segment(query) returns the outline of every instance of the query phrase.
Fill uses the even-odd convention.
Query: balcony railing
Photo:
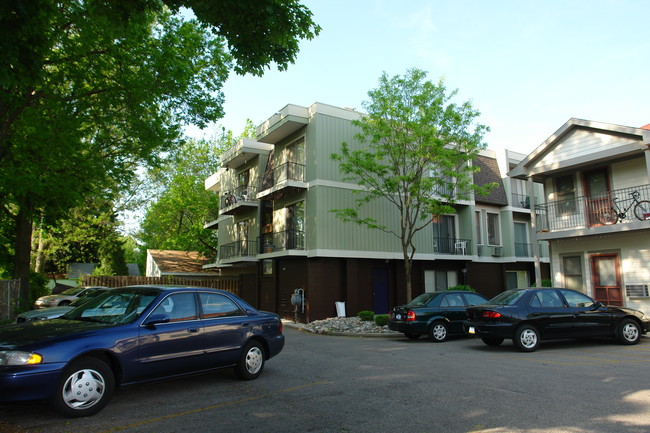
[[[574,199],[555,201],[536,206],[538,232],[578,229],[612,224],[616,222],[623,223],[629,223],[640,220],[635,214],[635,208],[638,201],[650,200],[650,185],[639,186],[615,190],[603,194],[588,196],[581,196]],[[641,220],[646,219],[641,214]],[[618,213],[623,218],[618,218]]]
[[[238,203],[247,202],[257,202],[256,194],[258,193],[257,181],[253,181],[247,186],[243,185],[233,190],[226,191],[221,195],[220,200],[220,209],[227,208],[234,205]]]
[[[452,238],[438,237],[434,237],[433,244],[434,253],[439,254],[464,255],[472,255],[471,241],[467,239]]]
[[[242,240],[220,246],[220,256],[221,260],[232,259],[232,258],[243,257],[256,256],[257,252],[257,241],[247,240]]]
[[[260,248],[259,253],[270,253],[276,251],[282,251],[298,249],[300,250],[305,249],[305,236],[303,231],[291,230],[284,231],[264,234],[258,238]]]

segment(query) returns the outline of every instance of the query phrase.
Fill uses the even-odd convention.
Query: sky
[[[262,77],[231,75],[224,87],[226,116],[217,124],[239,136],[248,118],[257,126],[288,104],[307,106],[317,102],[363,111],[363,102],[368,100],[368,91],[377,87],[379,78],[385,71],[389,76],[404,75],[410,67],[427,71],[429,80],[436,82],[443,77],[448,90],[459,89],[454,102],[470,101],[481,113],[478,121],[492,129],[484,136],[487,147],[494,150],[509,149],[526,154],[532,151],[572,117],[634,127],[650,124],[650,26],[647,18],[650,11],[649,0],[518,0],[408,0],[404,1],[366,0],[302,0],[322,29],[320,35],[311,41],[302,41],[296,62],[282,73],[273,67]],[[188,129],[189,136],[211,138],[217,125],[204,130]]]

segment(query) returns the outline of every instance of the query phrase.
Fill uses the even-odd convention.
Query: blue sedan
[[[259,311],[231,293],[206,288],[159,286],[134,286],[110,290],[70,311],[58,319],[0,326],[0,401],[49,400],[61,414],[73,417],[87,416],[97,413],[106,406],[116,386],[223,368],[232,367],[239,378],[246,380],[255,379],[261,374],[266,360],[280,353],[284,346],[281,321],[278,315]]]

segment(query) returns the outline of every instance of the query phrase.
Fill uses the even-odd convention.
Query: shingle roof
[[[159,250],[147,250],[160,270],[161,274],[186,274],[191,273],[214,274],[214,272],[207,271],[202,268],[204,259],[199,252],[193,251]]]
[[[480,155],[474,160],[474,164],[480,168],[480,171],[474,174],[474,184],[481,186],[486,185],[495,181],[498,185],[490,191],[488,195],[484,196],[476,193],[475,200],[478,203],[501,205],[506,206],[508,202],[504,187],[503,182],[496,159]]]

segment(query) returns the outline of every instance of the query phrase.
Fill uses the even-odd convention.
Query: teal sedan
[[[467,319],[466,309],[470,306],[486,303],[489,299],[474,291],[446,291],[430,292],[419,295],[406,305],[394,307],[390,314],[389,329],[403,333],[408,339],[417,339],[422,335],[428,335],[433,342],[443,342],[451,335],[463,335],[463,321]]]

